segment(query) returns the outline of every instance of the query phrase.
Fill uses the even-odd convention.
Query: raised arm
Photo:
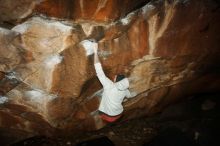
[[[113,83],[108,77],[107,78],[103,70],[99,59],[97,49],[98,51],[98,47],[97,43],[93,45],[94,49],[94,64],[97,76],[99,80],[105,89],[105,87],[107,87]]]
[[[97,51],[98,50],[98,46],[96,45],[94,45],[94,64],[99,63],[100,63],[100,62]]]

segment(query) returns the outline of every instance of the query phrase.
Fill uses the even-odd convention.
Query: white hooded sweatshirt
[[[123,112],[123,108],[122,104],[123,100],[126,96],[128,98],[132,97],[128,89],[129,85],[129,82],[127,78],[125,78],[120,81],[115,83],[111,81],[108,77],[106,77],[103,71],[102,67],[100,63],[96,63],[95,65],[95,69],[98,77],[100,81],[103,86],[103,92],[101,102],[99,106],[99,111],[106,113],[107,115],[114,116],[121,114]]]

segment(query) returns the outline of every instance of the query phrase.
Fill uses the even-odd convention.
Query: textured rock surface
[[[19,21],[27,17],[32,14],[33,10],[37,4],[38,4],[43,0],[26,0],[16,1],[10,0],[4,1],[6,0],[0,0],[1,5],[0,6],[0,22],[14,22]]]
[[[9,99],[8,103],[0,105],[1,113],[1,127],[8,129],[14,128],[32,134],[53,134],[56,128],[77,132],[85,130],[93,130],[103,126],[99,118],[92,113],[98,108],[99,100],[95,93],[100,90],[101,86],[95,74],[93,63],[93,56],[86,56],[86,50],[78,43],[87,38],[96,38],[99,42],[99,55],[106,73],[108,77],[113,78],[116,73],[123,73],[132,79],[130,89],[138,94],[135,98],[131,99],[124,103],[125,111],[122,120],[153,114],[160,111],[166,106],[182,98],[201,92],[214,92],[219,91],[220,78],[219,69],[220,53],[219,49],[220,33],[219,25],[220,19],[219,2],[206,0],[170,1],[153,1],[141,7],[142,1],[133,5],[133,1],[123,1],[126,5],[121,6],[114,1],[106,1],[107,10],[104,1],[101,5],[98,1],[86,3],[86,12],[81,12],[77,6],[85,1],[67,1],[63,3],[48,0],[39,4],[35,10],[53,17],[33,16],[10,29],[0,28],[0,68],[1,74],[0,93]],[[42,130],[35,125],[42,123],[47,131]],[[116,7],[120,7],[117,12],[111,13]],[[122,18],[118,19],[132,10],[135,10]],[[18,112],[8,112],[14,110],[18,107]],[[6,124],[10,117],[11,125]],[[97,4],[102,6],[96,9]]]
[[[35,14],[42,14],[51,17],[56,17],[62,19],[67,19],[77,21],[89,21],[106,23],[107,22],[111,22],[124,16],[130,12],[141,7],[145,3],[150,0],[141,0],[137,1],[129,0],[123,0],[119,1],[115,0],[92,0],[94,1],[86,0],[64,0],[66,1],[60,0],[23,0],[19,1],[7,0],[8,1],[1,0],[0,13],[0,22],[11,22],[15,23],[24,20],[25,18]]]

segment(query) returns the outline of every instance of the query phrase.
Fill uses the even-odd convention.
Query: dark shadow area
[[[113,142],[107,137],[105,136],[103,137],[102,137],[86,141],[80,143],[75,146],[114,146]]]
[[[57,141],[54,139],[49,138],[44,136],[34,136],[36,137],[32,137],[16,143],[11,145],[12,146],[57,146],[59,145],[58,141]]]
[[[11,29],[16,25],[11,22],[6,22],[8,21],[1,22],[1,19],[0,22],[0,27],[7,29]]]
[[[178,103],[171,105],[166,108],[160,113],[154,116],[150,117],[145,117],[137,119],[126,121],[114,123],[113,125],[109,125],[102,129],[97,131],[90,132],[86,132],[80,135],[73,135],[64,137],[52,138],[41,136],[29,138],[13,144],[13,146],[22,146],[26,145],[37,146],[50,146],[57,145],[61,146],[65,145],[78,146],[88,146],[92,145],[97,146],[164,146],[220,146],[220,137],[219,133],[220,129],[220,94],[216,93],[206,93],[204,94],[200,94],[189,97],[182,101]]]
[[[158,130],[158,134],[151,141],[145,142],[144,146],[203,146],[220,146],[220,140],[219,142],[220,137],[219,133],[220,127],[220,98],[219,100],[220,95],[217,93],[206,93],[204,94],[199,94],[189,98],[183,102],[167,107],[159,116],[157,123],[160,124]]]
[[[192,140],[194,139],[191,139],[184,134],[181,130],[175,127],[170,127],[166,128],[167,129],[161,131],[152,141],[143,145],[144,146],[197,146],[197,144]]]

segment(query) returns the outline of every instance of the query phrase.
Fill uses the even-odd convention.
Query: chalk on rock
[[[6,79],[7,78],[11,80],[19,78],[17,77],[17,73],[13,71],[12,72],[8,72],[6,75]]]
[[[61,56],[58,54],[59,55],[55,55],[49,56],[49,57],[45,59],[45,63],[48,68],[52,68],[56,65],[60,63],[61,63],[61,62],[63,58],[63,56]]]
[[[93,54],[94,52],[94,47],[98,44],[95,42],[93,42],[89,40],[85,40],[79,43],[85,48],[86,54],[88,56]]]
[[[42,104],[48,101],[50,101],[58,97],[54,96],[56,95],[51,95],[44,92],[44,91],[38,89],[34,89],[32,90],[26,91],[25,93],[25,97],[28,97],[29,98],[31,102]]]
[[[8,102],[8,98],[4,96],[0,96],[0,104],[4,104],[4,103]]]

